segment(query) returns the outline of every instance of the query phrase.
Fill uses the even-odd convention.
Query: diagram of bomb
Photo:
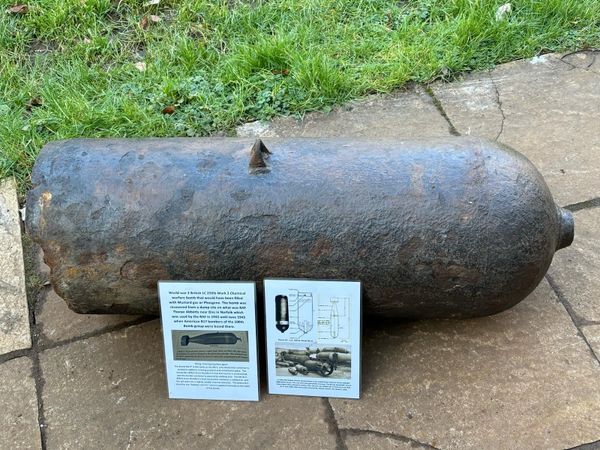
[[[349,341],[350,337],[350,298],[346,297],[331,297],[328,302],[319,303],[317,322],[318,338],[319,342],[326,342],[329,340],[340,342]]]
[[[313,300],[313,293],[306,291],[300,291],[296,289],[290,289],[288,295],[277,295],[275,298],[276,328],[283,333],[287,333],[292,337],[299,337],[305,335],[313,329],[313,319],[314,315]]]
[[[227,332],[226,333],[220,332],[213,332],[211,333],[206,333],[194,336],[184,335],[181,338],[181,346],[187,346],[191,343],[202,345],[233,345],[242,339],[233,333]]]

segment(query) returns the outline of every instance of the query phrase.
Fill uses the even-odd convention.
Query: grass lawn
[[[504,1],[474,0],[247,0],[212,1],[192,0],[150,2],[125,0],[0,0],[0,178],[15,174],[22,190],[27,188],[30,170],[38,151],[47,141],[75,137],[140,136],[202,136],[220,132],[229,133],[240,122],[325,108],[373,92],[387,92],[410,81],[427,82],[440,77],[450,78],[455,74],[545,52],[600,46],[600,0],[512,0],[512,11],[499,21],[494,16]],[[27,4],[27,8],[11,8],[18,4]]]

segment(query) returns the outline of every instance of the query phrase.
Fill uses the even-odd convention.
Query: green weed
[[[427,82],[440,77],[450,79],[460,72],[489,68],[498,63],[551,51],[563,51],[600,45],[600,0],[512,0],[512,12],[498,22],[494,14],[503,1],[477,0],[415,0],[395,1],[369,0],[200,0],[162,1],[157,5],[147,5],[137,0],[30,0],[25,15],[8,12],[14,1],[0,0],[0,178],[15,174],[22,190],[26,189],[31,167],[39,150],[47,141],[80,136],[202,136],[217,133],[230,133],[240,122],[323,109],[372,92],[387,92],[410,81]]]

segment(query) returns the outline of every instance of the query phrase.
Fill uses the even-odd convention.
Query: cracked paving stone
[[[335,448],[336,434],[329,431],[325,406],[320,398],[309,398],[263,395],[260,402],[237,402],[169,400],[167,394],[160,325],[157,320],[141,325],[79,341],[45,351],[40,354],[40,361],[45,382],[43,393],[48,448],[203,448],[238,448],[243,449],[266,448]]]
[[[600,195],[600,161],[597,157],[600,150],[600,80],[597,73],[590,70],[575,69],[565,62],[560,61],[560,55],[549,54],[534,58],[501,65],[491,72],[470,74],[461,81],[450,83],[436,83],[431,87],[451,121],[460,133],[483,136],[493,140],[500,134],[498,140],[511,146],[527,156],[543,174],[558,204],[567,204]]]
[[[76,313],[69,309],[65,301],[56,294],[52,289],[48,288],[40,296],[40,300],[36,306],[36,320],[41,346],[48,346],[63,341],[85,336],[122,325],[130,324],[139,321],[142,316],[124,315],[106,315],[82,314]]]
[[[329,113],[316,112],[305,115],[303,119],[299,120],[292,117],[278,118],[269,123],[256,122],[239,127],[237,131],[239,136],[286,137],[372,137],[377,138],[444,137],[450,135],[447,122],[438,111],[428,94],[420,86],[404,91],[398,91],[391,95],[374,95],[337,108]]]
[[[15,179],[0,180],[0,248],[2,252],[2,258],[0,258],[0,354],[6,353],[31,347],[31,335],[29,325],[29,316],[25,285],[25,279],[21,231]]]
[[[0,366],[0,399],[2,399],[2,407],[0,411],[0,449],[41,449],[41,440],[38,423],[38,409],[35,382],[32,376],[32,364],[29,358],[23,357],[3,362]]]
[[[418,443],[407,440],[402,440],[391,436],[381,435],[370,433],[353,433],[345,435],[345,442],[348,450],[361,450],[365,449],[374,450],[390,450],[394,449],[405,450],[428,450],[433,447],[418,444]]]
[[[586,337],[596,356],[600,361],[600,325],[591,325],[589,326],[582,327],[582,331]]]
[[[404,324],[373,325],[366,333],[363,350],[363,393],[360,401],[332,399],[331,403],[340,429],[357,429],[396,434],[442,449],[562,449],[597,440],[600,436],[600,367],[545,279],[530,296],[514,308],[494,316],[469,320],[408,322]]]
[[[573,213],[575,224],[575,237],[571,246],[561,250],[555,254],[553,261],[548,273],[571,306],[578,319],[583,322],[590,321],[600,323],[600,207],[578,211]]]

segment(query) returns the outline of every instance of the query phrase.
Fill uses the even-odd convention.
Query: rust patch
[[[311,256],[316,258],[321,257],[328,256],[331,254],[333,247],[330,241],[324,238],[319,238],[312,246],[309,252]]]
[[[48,191],[46,191],[42,193],[40,197],[40,206],[44,207],[48,205],[52,199],[52,193]]]
[[[261,257],[262,265],[267,271],[274,270],[274,275],[282,275],[294,273],[297,269],[295,261],[295,250],[291,245],[285,246],[279,246],[271,245],[273,246],[268,246],[261,250]]]
[[[408,258],[419,253],[423,245],[423,241],[419,236],[414,236],[407,241],[401,248],[398,255],[403,261]]]
[[[124,263],[120,270],[121,277],[128,280],[133,281],[137,284],[145,286],[149,288],[155,288],[158,280],[169,278],[169,273],[165,266],[156,260],[146,259],[147,260],[135,261],[128,261]]]
[[[43,259],[45,264],[52,269],[54,268],[60,258],[62,250],[59,244],[55,241],[49,241],[44,243],[43,250]]]
[[[80,279],[88,280],[93,282],[99,279],[103,280],[109,278],[115,271],[115,266],[108,264],[101,264],[93,263],[89,265],[84,265],[72,266],[65,268],[62,272],[62,276],[67,279],[75,280]]]
[[[105,262],[108,258],[106,251],[105,251],[95,253],[93,252],[87,252],[77,255],[77,263],[82,265],[89,264],[100,264]]]

